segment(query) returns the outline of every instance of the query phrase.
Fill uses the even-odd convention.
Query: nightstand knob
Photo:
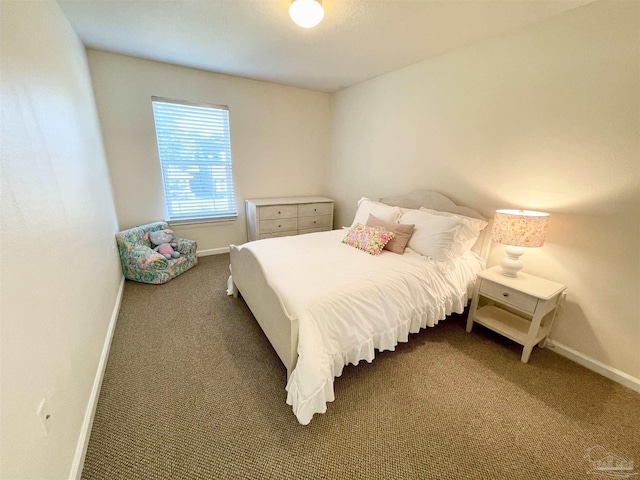
[[[508,297],[509,295],[509,293],[505,293],[507,292],[503,293],[504,298],[505,297]]]

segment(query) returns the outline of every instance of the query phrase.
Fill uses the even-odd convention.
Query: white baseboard
[[[222,254],[231,252],[229,247],[221,247],[219,248],[203,250],[199,250],[195,253],[197,257],[205,256]]]
[[[634,377],[628,374],[603,363],[575,350],[565,345],[549,339],[545,347],[601,375],[614,381],[639,393],[640,393],[640,379]]]
[[[122,277],[118,293],[108,328],[96,374],[86,410],[69,477],[70,480],[79,480],[81,476],[93,422],[109,353],[112,340],[120,308],[126,278]]]

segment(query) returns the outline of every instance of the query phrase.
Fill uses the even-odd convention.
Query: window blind
[[[202,221],[209,219],[229,219],[237,217],[233,186],[228,107],[224,106],[194,104],[189,102],[152,97],[152,102],[159,156],[163,180],[165,203],[169,221],[177,222]]]

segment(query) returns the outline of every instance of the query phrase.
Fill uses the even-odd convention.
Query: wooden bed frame
[[[230,259],[233,284],[231,291],[236,299],[240,293],[286,368],[288,379],[297,363],[298,327],[298,319],[288,313],[278,293],[269,285],[259,261],[250,250],[230,245]],[[416,209],[422,206],[435,210],[453,213],[486,220],[481,214],[470,208],[457,205],[447,197],[435,191],[413,191],[408,195],[381,198],[380,201],[389,205]],[[472,250],[486,260],[490,244],[490,225],[482,231]]]

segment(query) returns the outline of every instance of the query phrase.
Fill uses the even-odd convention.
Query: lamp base
[[[524,253],[524,249],[522,247],[512,246],[507,246],[506,250],[507,256],[503,258],[500,265],[502,269],[501,273],[506,276],[511,277],[517,277],[519,271],[523,268],[523,264],[520,261],[519,257]]]

